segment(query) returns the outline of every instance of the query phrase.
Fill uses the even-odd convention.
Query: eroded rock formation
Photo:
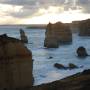
[[[88,55],[86,50],[87,49],[82,46],[78,48],[76,52],[77,52],[78,57],[84,57],[88,56]]]
[[[82,36],[90,36],[90,19],[86,20],[84,20],[79,23],[79,35]]]
[[[72,42],[72,33],[68,25],[64,24],[60,22],[53,24],[49,23],[46,28],[45,38],[44,42],[44,46],[48,48],[55,48],[59,47],[59,44],[67,44]]]
[[[21,41],[24,43],[28,43],[28,39],[26,35],[25,34],[24,30],[20,29],[20,33]]]
[[[20,40],[13,38],[9,37],[5,34],[3,35],[1,35],[0,38],[0,89],[5,88],[7,89],[8,87],[10,90],[14,90],[12,89],[9,88],[20,88],[27,87],[32,87],[33,83],[33,77],[32,72],[33,64],[32,59],[32,55],[31,51],[30,51],[22,44]]]

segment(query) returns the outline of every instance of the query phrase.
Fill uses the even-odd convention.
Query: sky
[[[68,23],[75,20],[83,20],[89,18],[90,18],[90,0],[0,0],[0,24],[46,24],[50,22],[54,23],[58,21],[65,22],[63,23]]]

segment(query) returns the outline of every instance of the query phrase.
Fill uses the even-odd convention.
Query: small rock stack
[[[28,43],[28,39],[26,35],[25,34],[24,30],[20,29],[20,33],[21,41],[24,43]]]

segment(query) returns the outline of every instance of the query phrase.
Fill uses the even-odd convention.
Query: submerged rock
[[[70,29],[69,25],[64,24],[60,22],[53,24],[50,23],[47,25],[45,35],[44,46],[48,48],[58,48],[60,44],[68,44],[72,42],[72,33]]]
[[[26,35],[25,34],[24,30],[20,29],[20,33],[21,41],[24,43],[28,43],[28,39]]]
[[[65,69],[67,68],[63,65],[58,63],[55,63],[54,66],[55,67],[59,69]]]
[[[72,69],[78,68],[79,67],[72,63],[69,63],[69,67],[67,68]]]
[[[84,57],[88,56],[88,55],[86,50],[87,49],[82,46],[77,49],[77,53],[78,57]]]
[[[55,62],[54,67],[55,67],[59,69],[72,69],[79,68],[79,67],[72,63],[69,63],[69,65],[67,67],[62,64],[56,63]]]
[[[51,56],[47,59],[52,59],[54,57]]]
[[[0,89],[3,88],[5,88],[9,90],[11,88],[19,88],[28,87],[32,87],[33,83],[33,79],[32,70],[33,68],[32,55],[31,51],[30,51],[22,44],[20,40],[13,38],[9,37],[5,34],[3,35],[1,35],[0,38]]]

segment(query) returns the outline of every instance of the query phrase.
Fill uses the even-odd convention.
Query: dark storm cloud
[[[86,13],[90,13],[90,0],[78,0],[78,5],[82,7],[83,8],[83,12]]]
[[[90,3],[90,0],[78,0],[78,3],[81,4],[85,5],[89,3]]]
[[[51,4],[56,3],[54,4],[62,3],[66,0],[0,0],[0,3],[6,4],[19,5],[35,5],[36,3],[45,4]]]
[[[13,5],[31,5],[29,4],[34,5],[35,4],[35,0],[0,0],[0,3]]]
[[[50,6],[58,6],[64,3],[64,0],[0,0],[1,5],[2,4],[6,4],[16,6],[22,6],[22,9],[18,12],[13,12],[15,11],[11,12],[10,11],[6,13],[8,13],[8,14],[14,17],[23,18],[24,18],[31,15],[35,14],[40,8],[44,8],[47,9],[49,5]]]
[[[6,4],[14,6],[22,6],[21,10],[18,12],[13,11],[13,12],[8,11],[8,13],[7,11],[8,15],[10,15],[14,17],[20,18],[24,18],[30,16],[31,14],[31,16],[35,14],[37,12],[39,12],[37,11],[41,8],[43,8],[47,9],[49,5],[50,6],[63,6],[61,5],[65,6],[63,5],[68,4],[66,6],[67,10],[70,6],[70,2],[74,1],[72,0],[0,0],[0,4]],[[81,6],[83,9],[83,11],[89,13],[90,11],[90,7],[89,9],[90,4],[90,0],[75,0],[77,1],[77,5]],[[67,2],[69,3],[64,3]]]

